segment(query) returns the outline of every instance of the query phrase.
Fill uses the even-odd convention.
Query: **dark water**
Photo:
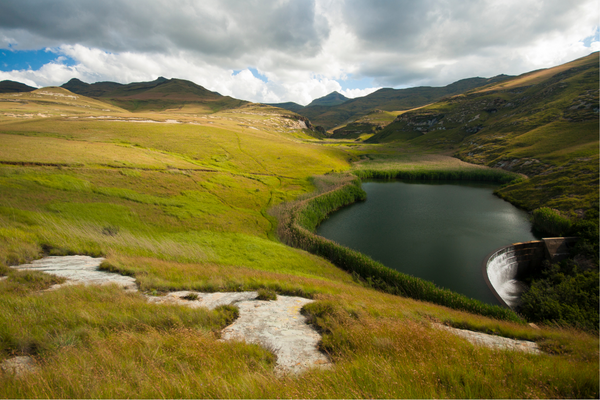
[[[317,229],[318,234],[363,253],[393,269],[431,281],[438,285],[491,304],[499,304],[485,283],[482,272],[482,261],[489,253],[499,247],[517,242],[536,240],[532,233],[527,213],[514,207],[509,203],[493,195],[495,185],[483,183],[423,183],[396,182],[367,182],[362,185],[368,196],[365,202],[357,203],[336,212]]]

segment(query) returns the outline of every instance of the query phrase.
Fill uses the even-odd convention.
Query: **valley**
[[[549,322],[532,324],[521,315],[442,290],[426,282],[397,275],[382,283],[380,267],[340,266],[339,258],[327,255],[311,231],[330,211],[364,197],[359,179],[457,179],[501,182],[496,194],[528,212],[548,208],[577,227],[597,225],[598,190],[598,53],[569,64],[517,77],[473,78],[443,88],[385,89],[363,98],[345,100],[337,96],[296,111],[230,98],[184,80],[164,79],[127,85],[71,81],[62,86],[30,90],[10,83],[0,97],[0,274],[0,362],[15,356],[32,356],[39,371],[19,378],[0,373],[0,397],[139,397],[335,398],[495,397],[598,398],[598,332]],[[332,363],[331,368],[309,370],[299,375],[277,375],[273,349],[240,341],[221,341],[221,332],[235,320],[236,308],[191,309],[175,304],[148,304],[145,296],[164,296],[172,291],[238,292],[259,290],[314,300],[302,308],[303,317],[323,336],[318,348]],[[134,278],[140,293],[127,293],[116,287],[73,286],[39,293],[58,282],[49,274],[10,268],[49,255],[79,255],[105,258],[102,269]],[[478,347],[437,325],[536,342],[541,355]],[[301,241],[291,230],[307,231]]]

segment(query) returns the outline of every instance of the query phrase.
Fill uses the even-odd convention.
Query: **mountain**
[[[532,178],[525,182],[500,190],[501,195],[526,209],[535,209],[542,204],[555,208],[574,212],[597,207],[598,200],[599,88],[599,61],[597,52],[586,57],[552,68],[532,72],[470,91],[400,115],[391,123],[368,139],[367,143],[403,143],[415,146],[453,151],[457,157],[467,162],[501,168],[524,174]]]
[[[99,82],[92,84],[85,83],[78,79],[74,78],[68,82],[60,86],[74,93],[89,97],[100,97],[105,94],[116,90],[121,87],[126,85],[113,82]]]
[[[179,79],[167,79],[162,77],[150,82],[138,82],[127,84],[121,84],[113,82],[99,82],[92,84],[85,83],[75,78],[61,86],[74,93],[106,101],[130,111],[161,111],[169,109],[184,109],[195,112],[213,112],[223,109],[235,108],[250,102],[220,95],[190,81]]]
[[[30,92],[37,89],[34,87],[32,87],[19,82],[12,81],[8,80],[0,81],[0,93],[11,93],[26,92]]]
[[[317,106],[332,106],[339,105],[344,103],[350,99],[344,96],[336,91],[335,91],[325,96],[314,100],[306,107]]]
[[[335,94],[347,99],[335,91],[321,99],[314,100],[309,106],[292,110],[310,119],[313,125],[331,129],[344,123],[351,122],[377,109],[385,111],[398,111],[407,110],[434,102],[448,96],[456,95],[475,88],[503,81],[511,77],[507,75],[499,75],[492,78],[480,78],[480,77],[464,79],[443,87],[420,87],[401,89],[384,88],[363,97],[347,100],[339,104],[331,104]]]

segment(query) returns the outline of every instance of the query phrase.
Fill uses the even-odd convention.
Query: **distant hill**
[[[127,84],[121,84],[113,82],[99,82],[92,84],[85,83],[75,78],[61,86],[74,93],[106,101],[130,111],[160,111],[168,109],[186,109],[197,112],[214,112],[219,110],[239,107],[250,102],[220,95],[190,81],[179,79],[168,79],[161,77],[151,82],[138,82]]]
[[[353,99],[348,99],[336,92],[314,101],[307,106],[299,109],[294,107],[293,111],[310,119],[313,125],[331,129],[344,123],[350,122],[368,114],[376,109],[387,111],[398,111],[407,110],[425,105],[436,101],[448,96],[456,95],[472,89],[507,80],[511,77],[507,75],[499,75],[492,78],[480,78],[480,77],[464,79],[443,87],[420,87],[401,89],[384,88],[366,96]],[[336,93],[347,100],[337,105],[330,103]],[[290,110],[290,108],[282,107]]]
[[[287,102],[283,103],[264,103],[265,105],[272,106],[284,109],[289,111],[296,112],[296,113],[304,108],[305,107],[301,105],[294,102]]]
[[[317,106],[332,106],[339,105],[344,103],[350,99],[344,96],[336,91],[335,91],[325,96],[314,100],[306,107]]]
[[[22,83],[9,80],[5,80],[0,82],[0,93],[11,93],[26,92],[30,92],[37,89],[37,88],[26,85]]]

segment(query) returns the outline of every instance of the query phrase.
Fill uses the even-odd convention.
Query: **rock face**
[[[331,364],[327,356],[318,350],[318,344],[322,336],[306,323],[306,319],[300,312],[303,306],[314,301],[304,298],[278,295],[277,300],[269,301],[257,300],[257,292],[230,292],[204,293],[188,291],[178,291],[162,296],[146,296],[149,302],[157,304],[171,304],[182,305],[193,308],[203,307],[213,309],[222,305],[236,305],[239,309],[239,317],[234,323],[223,329],[221,339],[227,341],[236,340],[261,345],[274,353],[277,358],[275,371],[278,375],[297,374],[311,368],[328,368]],[[58,286],[69,284],[117,284],[128,290],[137,290],[134,278],[96,270],[104,259],[85,256],[67,256],[63,257],[49,257],[12,268],[19,269],[32,269],[67,278],[67,283]],[[527,351],[533,353],[539,353],[536,343],[520,341],[474,332],[457,329],[434,323],[435,328],[445,330],[465,338],[475,344],[501,349]],[[4,361],[0,367],[6,373],[22,374],[35,370],[35,363],[31,357],[16,357]]]

